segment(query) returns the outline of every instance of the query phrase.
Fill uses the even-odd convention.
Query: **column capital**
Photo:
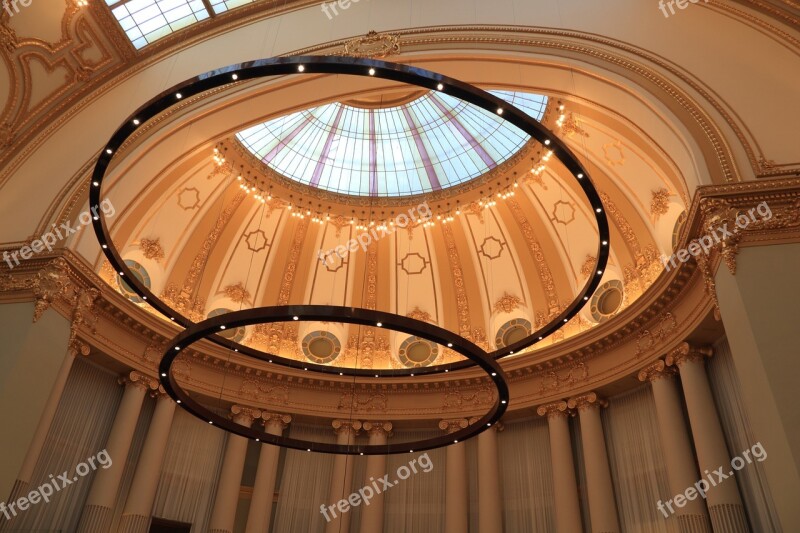
[[[166,392],[162,385],[159,384],[156,390],[150,391],[150,396],[160,401],[165,400],[173,400]]]
[[[599,398],[595,392],[591,392],[570,398],[567,402],[567,406],[571,409],[578,409],[578,411],[582,411],[590,409],[598,409],[601,407],[606,407],[609,403],[603,399]]]
[[[77,339],[73,339],[69,341],[68,350],[69,354],[73,357],[77,357],[79,354],[87,357],[90,353],[90,349],[89,345]]]
[[[365,431],[369,434],[384,434],[388,437],[392,435],[393,424],[391,422],[383,421],[365,421],[362,426]]]
[[[348,420],[336,419],[332,421],[332,425],[335,433],[339,435],[343,433],[350,433],[355,437],[358,433],[361,428],[362,430],[362,423],[357,420]]]
[[[157,391],[159,387],[159,381],[153,377],[143,374],[137,371],[132,371],[128,374],[121,377],[117,380],[120,385],[124,385],[126,388],[130,386],[140,388],[146,391]]]
[[[713,349],[708,346],[699,346],[684,342],[671,351],[666,358],[666,364],[669,366],[676,366],[680,367],[684,363],[702,360],[713,355]]]
[[[646,382],[652,382],[661,379],[670,378],[675,375],[675,368],[667,366],[664,360],[659,359],[645,367],[639,371],[638,376],[639,381]]]
[[[231,413],[230,418],[238,424],[249,427],[251,426],[254,420],[260,419],[262,415],[262,411],[259,409],[235,404],[231,406]]]
[[[547,416],[548,419],[556,417],[568,417],[570,414],[569,408],[566,401],[557,401],[541,405],[535,410],[539,416]]]
[[[456,432],[469,426],[469,421],[465,418],[461,418],[459,419],[447,419],[439,421],[439,428],[449,434]]]
[[[269,426],[275,426],[280,428],[281,432],[285,430],[292,421],[292,416],[287,414],[270,413],[266,412],[262,412],[261,416],[262,422],[265,428]]]

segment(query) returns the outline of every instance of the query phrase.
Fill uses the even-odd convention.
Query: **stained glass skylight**
[[[203,0],[105,0],[107,4],[118,21],[135,48],[140,49],[147,45],[176,31],[215,15],[243,5],[251,3],[256,0],[209,0],[210,12]]]
[[[514,155],[530,139],[525,133],[494,114],[440,92],[430,92],[404,105],[370,110],[336,102],[290,114],[252,127],[238,133],[237,138],[253,154],[279,174],[306,185],[339,193],[360,196],[405,196],[439,190],[469,181],[493,169]],[[490,91],[540,121],[547,105],[547,96],[522,92]]]

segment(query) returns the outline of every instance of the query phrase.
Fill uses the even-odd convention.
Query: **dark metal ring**
[[[490,353],[490,357],[497,359],[510,355],[530,346],[550,335],[579,313],[599,285],[609,257],[609,225],[601,199],[590,179],[587,171],[566,144],[539,122],[500,98],[464,82],[417,67],[371,59],[333,56],[294,56],[259,60],[233,65],[197,76],[162,93],[137,110],[114,134],[104,148],[95,166],[90,187],[90,205],[100,205],[102,185],[108,166],[117,150],[140,125],[171,107],[184,98],[195,96],[211,89],[237,82],[273,76],[295,74],[342,74],[387,79],[446,93],[483,109],[493,112],[548,147],[570,172],[586,195],[595,214],[600,239],[598,244],[596,270],[577,297],[564,311],[538,330],[521,340]],[[105,217],[96,217],[93,221],[94,230],[107,259],[137,295],[168,318],[185,327],[191,326],[194,322],[169,306],[137,280],[116,249],[107,228]],[[264,353],[276,364],[293,368],[308,368],[317,372],[331,374],[342,373],[348,376],[368,376],[374,372],[367,370],[307,363]],[[397,369],[384,371],[385,375],[406,376],[413,374],[434,374],[473,366],[469,360],[446,364],[412,369]],[[209,339],[218,344],[228,346],[228,342],[215,334]],[[241,352],[246,346],[236,345]]]
[[[470,438],[487,429],[501,418],[508,406],[509,392],[506,376],[499,364],[475,344],[452,332],[425,322],[394,314],[358,308],[313,305],[265,307],[241,310],[214,317],[190,326],[169,343],[159,366],[160,381],[167,393],[183,408],[198,418],[243,437],[283,447],[317,452],[354,455],[379,455],[414,452],[437,448]],[[172,365],[181,352],[199,340],[208,338],[224,329],[292,320],[304,322],[313,321],[336,322],[384,328],[417,336],[450,348],[465,357],[485,371],[497,390],[497,396],[491,409],[475,423],[454,433],[420,441],[382,445],[342,445],[307,441],[269,434],[263,430],[244,426],[215,413],[198,402],[179,386],[171,371]],[[238,349],[241,354],[261,359],[263,354],[250,348],[232,348],[238,344],[230,342],[230,349]],[[372,370],[373,376],[378,377],[381,371]]]

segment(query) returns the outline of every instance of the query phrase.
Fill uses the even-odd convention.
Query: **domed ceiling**
[[[593,213],[574,180],[548,150],[491,114],[478,111],[444,93],[416,92],[397,98],[397,89],[360,91],[323,103],[315,91],[336,81],[322,75],[298,89],[296,80],[282,80],[293,93],[315,95],[304,109],[287,105],[283,113],[252,114],[261,102],[275,101],[275,90],[255,87],[233,103],[208,103],[247,115],[228,135],[196,144],[206,118],[192,122],[189,132],[145,136],[110,173],[106,193],[119,213],[108,221],[112,237],[135,273],[175,308],[195,320],[249,307],[295,304],[354,306],[410,316],[462,334],[488,350],[511,344],[554,317],[574,299],[593,272],[598,239]],[[637,125],[597,108],[585,113],[568,96],[521,88],[486,87],[537,118],[568,143],[589,168],[610,218],[612,237],[611,258],[600,290],[580,314],[547,340],[513,357],[536,357],[536,351],[606,322],[642,295],[663,270],[661,254],[669,255],[676,222],[688,202],[684,185],[668,158]],[[286,323],[227,330],[224,335],[263,350],[303,361],[339,366],[380,369],[411,368],[455,361],[460,356],[427,341],[375,327],[358,327],[332,323]],[[129,296],[124,285],[99,257],[97,268],[110,284]],[[90,246],[91,235],[83,235],[78,247]],[[393,223],[408,214],[406,228]],[[133,304],[147,308],[147,303],[131,298]]]

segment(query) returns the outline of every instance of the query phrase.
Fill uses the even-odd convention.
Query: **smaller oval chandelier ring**
[[[352,455],[380,455],[415,452],[438,448],[471,438],[488,429],[502,417],[508,407],[509,393],[506,375],[496,360],[492,359],[479,347],[459,335],[429,323],[394,314],[358,308],[313,305],[252,308],[219,315],[190,326],[171,341],[166,348],[159,366],[159,378],[164,389],[181,407],[201,420],[243,437],[274,445],[306,451]],[[298,322],[336,322],[363,326],[378,327],[417,336],[432,342],[447,346],[484,371],[496,390],[493,403],[487,412],[474,423],[453,433],[423,440],[383,445],[370,445],[360,444],[344,445],[309,441],[275,435],[236,423],[206,407],[181,387],[172,370],[174,361],[195,343],[226,329],[289,321]],[[266,356],[261,352],[223,339],[223,345],[227,342],[231,350],[238,350],[240,355],[262,359]],[[389,371],[371,370],[372,376],[378,378]]]

